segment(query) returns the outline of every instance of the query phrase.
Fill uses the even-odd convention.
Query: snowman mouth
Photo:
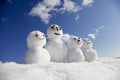
[[[91,44],[91,42],[87,42],[87,44]]]
[[[78,44],[81,44],[83,42],[78,42]]]
[[[58,33],[53,33],[56,35],[61,35]]]
[[[43,40],[45,38],[38,38],[39,40]]]

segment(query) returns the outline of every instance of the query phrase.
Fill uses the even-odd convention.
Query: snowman
[[[81,48],[82,44],[82,39],[76,36],[70,36],[69,40],[68,41],[68,45],[69,49],[67,58],[67,62],[83,62],[85,59],[83,54],[80,48]]]
[[[37,30],[34,31],[30,32],[27,38],[27,45],[29,50],[27,52],[24,59],[26,64],[45,64],[49,62],[50,61],[50,57],[49,52],[45,49],[42,47],[45,46],[46,42],[46,38],[44,34],[44,33],[41,32]]]
[[[55,24],[54,24],[50,26],[47,31],[47,35],[49,40],[48,41],[48,42],[45,47],[49,52],[51,57],[51,61],[56,62],[65,62],[65,60],[67,56],[67,52],[68,50],[66,45],[62,39],[61,39],[63,35],[63,32],[61,27]]]
[[[85,60],[89,62],[95,61],[97,58],[97,54],[96,50],[92,48],[92,40],[91,42],[88,38],[84,38],[82,39],[83,41],[82,50],[85,57]]]

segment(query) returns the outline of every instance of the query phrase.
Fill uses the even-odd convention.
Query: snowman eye
[[[38,34],[36,32],[35,37],[38,37]]]
[[[73,39],[76,40],[76,38]]]
[[[60,28],[59,26],[59,30],[62,30],[61,26]]]
[[[51,29],[54,30],[54,26],[52,26]]]
[[[52,25],[51,28],[53,31],[55,27],[55,25]]]
[[[45,37],[45,34],[42,35]]]

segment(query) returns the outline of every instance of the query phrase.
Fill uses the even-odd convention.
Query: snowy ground
[[[18,64],[13,62],[9,62],[5,63],[0,62],[0,80],[120,80],[120,58],[100,58],[102,59],[98,59],[98,61],[94,62],[89,62],[91,63],[86,62],[76,63],[52,63],[42,66],[43,65],[31,64],[33,65]]]

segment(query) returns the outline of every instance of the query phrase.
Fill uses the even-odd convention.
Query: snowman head
[[[83,43],[82,47],[83,49],[87,49],[92,48],[92,41],[87,38],[83,38],[82,41],[83,39]]]
[[[69,48],[80,48],[82,45],[82,39],[80,37],[74,36],[70,36],[68,43]]]
[[[63,34],[62,28],[59,26],[55,24],[52,25],[48,28],[47,33],[49,39],[61,39],[61,38]]]
[[[44,33],[41,32],[37,30],[30,32],[27,38],[27,44],[28,48],[30,48],[41,47],[42,48],[46,43],[46,39]]]

